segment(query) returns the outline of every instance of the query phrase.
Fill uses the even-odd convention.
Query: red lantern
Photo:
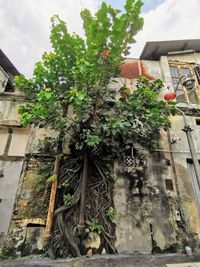
[[[169,92],[164,95],[164,99],[167,101],[174,100],[176,97],[176,93],[172,92]]]

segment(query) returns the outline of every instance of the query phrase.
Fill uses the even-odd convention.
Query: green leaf
[[[57,177],[56,175],[51,175],[53,176],[50,176],[47,180],[48,183],[52,183],[56,181]]]

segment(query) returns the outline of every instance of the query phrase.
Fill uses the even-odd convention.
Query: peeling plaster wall
[[[17,190],[19,180],[22,168],[23,162],[22,160],[14,161],[4,161],[0,160],[0,174],[1,172],[0,179],[0,246],[4,240],[7,234],[12,214],[15,200],[15,194]]]
[[[22,256],[28,255],[33,253],[37,253],[43,249],[42,243],[43,233],[45,228],[49,201],[51,190],[51,183],[47,183],[47,179],[52,175],[54,157],[34,156],[27,156],[24,161],[23,172],[20,179],[12,219],[11,226],[10,226],[8,242],[10,246],[21,251]]]
[[[0,97],[0,123],[3,124],[16,125],[20,125],[20,118],[18,114],[18,107],[21,103],[14,101],[10,101],[6,99],[5,100]]]
[[[171,169],[168,165],[168,158],[163,153],[155,152],[152,155],[146,154],[147,164],[147,168],[144,174],[143,196],[141,198],[137,193],[137,188],[136,186],[131,189],[130,185],[137,178],[131,173],[126,173],[122,165],[115,168],[119,177],[115,187],[115,196],[114,201],[117,212],[116,224],[117,224],[116,234],[117,238],[116,245],[119,252],[125,252],[132,253],[137,251],[151,253],[153,247],[152,245],[150,224],[152,224],[153,230],[153,237],[156,242],[156,246],[163,250],[169,247],[177,242],[176,237],[176,223],[172,209],[174,209],[174,202],[171,198],[170,194],[166,190],[164,182],[164,179],[171,177]]]
[[[5,156],[5,159],[10,156],[13,157],[21,157],[25,156],[25,154],[27,143],[29,136],[29,129],[10,127],[8,128],[4,126],[0,127],[0,137],[1,141],[0,146],[0,156]],[[12,130],[9,134],[9,129],[13,129]]]
[[[159,148],[157,152],[147,155],[147,166],[143,191],[144,193],[142,200],[130,190],[131,179],[135,179],[133,175],[127,174],[122,163],[116,165],[116,171],[119,177],[115,186],[115,194],[114,201],[117,214],[116,222],[117,226],[116,233],[116,245],[119,252],[126,252],[133,253],[134,251],[147,252],[152,251],[151,233],[149,223],[151,223],[153,228],[153,238],[157,246],[162,250],[177,248],[180,244],[183,250],[184,245],[188,245],[199,254],[200,226],[200,216],[198,212],[196,199],[192,179],[196,179],[194,171],[191,174],[192,165],[189,169],[187,161],[191,156],[187,139],[186,134],[183,130],[185,124],[182,116],[175,116],[171,118],[172,126],[168,133],[162,130],[159,139]],[[169,60],[183,61],[196,63],[200,62],[200,54],[190,54],[191,55],[162,56],[159,61],[141,61],[149,75],[146,76],[161,78],[164,82],[166,86],[171,86],[172,82],[169,69]],[[186,116],[189,124],[193,130],[192,135],[197,155],[200,162],[200,126],[195,122],[199,117],[200,112],[195,111],[190,104],[184,104],[186,110],[190,109],[191,116]],[[128,60],[128,67],[126,73],[126,65],[123,70],[122,77],[128,87],[131,84],[135,85],[137,76],[139,72],[137,60]],[[161,91],[160,97],[162,100],[167,89]],[[131,65],[138,70],[131,73]],[[168,181],[173,188],[167,188]],[[170,143],[173,139],[177,141],[170,145]],[[194,108],[200,108],[196,104]]]
[[[167,56],[169,60],[177,61],[181,62],[194,63],[200,63],[200,53],[187,53],[189,54],[185,54],[169,55]]]
[[[31,154],[32,153],[39,153],[40,143],[46,139],[44,138],[49,138],[49,137],[53,138],[57,138],[58,137],[58,133],[56,131],[44,128],[38,129],[40,128],[31,128],[31,130],[27,147],[26,152],[27,153]]]
[[[4,153],[7,142],[8,136],[8,129],[4,127],[0,127],[0,141],[1,139],[0,146],[0,155],[3,155]]]
[[[121,73],[120,75],[122,78],[129,79],[136,79],[140,76],[145,76],[152,80],[159,78],[161,78],[161,74],[159,62],[157,61],[153,61],[134,59],[128,59],[120,65],[120,69]]]
[[[170,134],[172,138],[180,138],[180,140],[176,142],[173,146],[174,156],[176,169],[180,191],[182,204],[184,211],[186,220],[189,228],[191,232],[197,233],[200,238],[200,214],[198,214],[197,204],[195,199],[195,195],[192,183],[192,179],[191,175],[195,176],[195,173],[191,174],[187,163],[187,159],[191,159],[191,155],[189,149],[186,134],[183,130],[184,125],[182,116],[177,116],[172,119],[172,127],[170,130]],[[195,147],[198,159],[200,160],[200,143],[198,140],[200,136],[200,129],[199,125],[197,125],[195,121],[195,117],[187,117],[189,123],[193,130],[192,135],[193,139],[195,142]]]

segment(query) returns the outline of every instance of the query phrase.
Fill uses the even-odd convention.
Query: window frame
[[[170,59],[169,64],[169,69],[170,75],[174,89],[176,88],[176,86],[173,82],[173,77],[174,79],[178,79],[178,77],[176,76],[172,76],[172,74],[170,70],[170,67],[174,67],[177,68],[179,77],[179,79],[185,74],[182,74],[181,69],[189,69],[191,77],[191,78],[195,79],[195,83],[193,92],[193,96],[195,100],[194,102],[190,95],[190,91],[186,89],[183,85],[183,80],[181,80],[177,91],[181,89],[183,92],[184,101],[179,101],[177,98],[177,102],[181,103],[182,102],[187,102],[193,104],[199,104],[199,98],[196,90],[197,90],[198,81],[197,80],[195,70],[194,70],[197,65],[193,63],[192,64],[187,62],[171,61]]]

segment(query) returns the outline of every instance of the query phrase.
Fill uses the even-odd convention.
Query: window
[[[200,126],[200,119],[196,119],[196,125]]]
[[[8,80],[8,81],[5,88],[4,92],[14,92],[15,90],[15,89],[11,81]]]
[[[8,72],[7,75],[8,73],[8,81],[5,88],[4,92],[14,92],[15,90],[13,83],[14,77],[11,73]]]
[[[165,179],[165,184],[166,190],[168,190],[173,191],[174,189],[173,188],[173,184],[172,179]]]
[[[170,73],[172,81],[175,90],[177,88],[176,92],[177,96],[177,102],[184,102],[188,101],[194,104],[198,103],[197,102],[197,98],[196,93],[194,90],[188,91],[183,87],[182,82],[184,81],[180,81],[180,79],[183,75],[194,78],[194,74],[191,65],[187,64],[182,64],[170,63]],[[200,67],[199,69],[199,75],[200,75]],[[195,73],[198,71],[194,69]],[[178,85],[178,89],[177,87]]]
[[[180,78],[180,75],[178,67],[172,66],[170,66],[170,72],[172,80],[172,82],[175,90],[176,88],[177,88],[176,93],[177,95],[177,101],[180,102],[184,102],[185,100],[184,91],[182,90],[182,86],[179,82]],[[178,88],[177,87],[177,85],[178,85]],[[180,85],[177,84],[179,83],[179,84]]]

